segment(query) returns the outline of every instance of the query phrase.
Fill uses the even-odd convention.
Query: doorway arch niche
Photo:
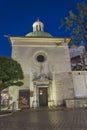
[[[49,79],[42,81],[38,80],[40,81],[36,80],[38,81],[33,81],[34,93],[32,105],[32,107],[50,107],[54,106],[53,96],[52,89],[52,80],[47,80]]]

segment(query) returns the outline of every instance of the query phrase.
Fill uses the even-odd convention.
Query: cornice
[[[34,46],[32,45],[37,46],[46,46],[44,45],[48,46],[51,45],[49,46],[53,45],[51,46],[57,45],[55,46],[67,45],[69,43],[70,39],[71,38],[65,38],[67,39],[63,38],[37,38],[23,37],[17,37],[9,36],[8,38],[12,46],[21,46],[19,45],[24,46]]]

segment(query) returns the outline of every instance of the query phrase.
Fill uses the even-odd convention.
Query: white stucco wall
[[[71,74],[73,74],[73,79],[74,89],[74,93],[75,97],[79,98],[80,96],[80,98],[83,97],[83,98],[86,97],[87,97],[87,72],[85,71],[80,72],[82,71],[75,71]]]

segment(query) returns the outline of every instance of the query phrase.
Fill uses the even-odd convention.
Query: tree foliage
[[[72,38],[71,42],[74,41],[75,42],[79,40],[83,40],[87,41],[87,7],[86,3],[82,1],[83,2],[77,3],[77,9],[76,7],[77,11],[75,14],[72,10],[69,11],[69,15],[66,17],[65,18],[64,22],[63,20],[62,22],[62,26],[65,26],[66,31],[67,30],[71,30],[71,40]]]
[[[11,58],[5,57],[0,57],[0,91],[1,91],[6,88],[10,86],[17,85],[15,86],[19,86],[23,85],[23,82],[21,81],[24,77],[23,76],[23,72],[21,67],[19,63]]]

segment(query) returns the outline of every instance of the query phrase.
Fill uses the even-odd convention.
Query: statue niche
[[[45,68],[43,64],[39,64],[41,65],[37,68],[39,69],[36,69],[34,68],[35,71],[33,71],[33,81],[44,82],[51,80],[52,80],[52,73],[49,71],[48,70],[46,74]]]

